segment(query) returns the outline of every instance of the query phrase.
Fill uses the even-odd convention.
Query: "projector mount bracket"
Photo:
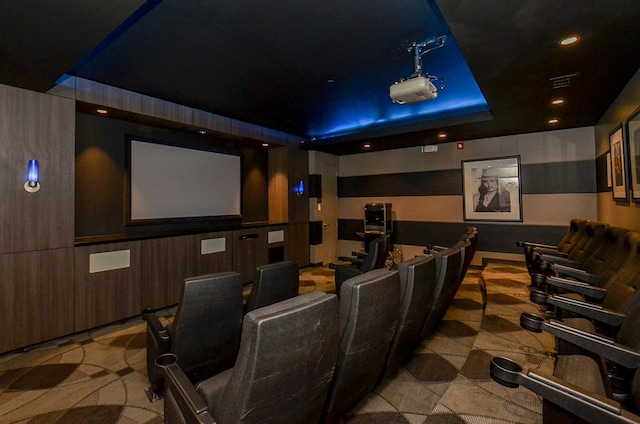
[[[422,56],[425,54],[437,49],[444,47],[448,35],[444,35],[435,37],[422,42],[413,42],[407,49],[408,52],[414,51],[414,72],[410,75],[408,79],[419,77],[423,77],[428,79],[432,82],[439,82],[440,89],[444,89],[445,82],[444,78],[433,75],[422,73]]]

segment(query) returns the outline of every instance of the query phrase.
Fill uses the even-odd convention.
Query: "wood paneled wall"
[[[0,196],[2,200],[0,207],[0,220],[3,224],[0,239],[0,351],[6,351],[72,333],[73,325],[74,162],[74,127],[75,105],[71,100],[0,85]],[[41,190],[36,193],[27,193],[23,187],[27,174],[28,159],[37,159],[39,163]]]
[[[4,224],[0,236],[0,253],[24,252],[73,246],[74,238],[74,138],[75,104],[70,100],[0,85],[0,196],[2,203],[0,210],[0,221]],[[27,176],[27,164],[30,159],[38,159],[41,188],[37,193],[28,193],[22,188]]]
[[[66,335],[74,331],[73,294],[73,248],[62,248],[0,255],[0,348],[0,352],[4,352]]]

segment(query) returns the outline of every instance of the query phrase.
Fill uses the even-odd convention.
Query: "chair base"
[[[150,402],[151,403],[153,403],[159,400],[163,399],[163,395],[156,392],[150,387],[149,387],[145,389],[144,390],[146,395]]]

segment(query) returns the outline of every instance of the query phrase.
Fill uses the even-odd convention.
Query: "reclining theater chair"
[[[240,274],[233,272],[224,272],[185,279],[182,296],[173,323],[166,327],[162,326],[157,317],[152,311],[145,311],[142,316],[147,322],[147,369],[152,393],[148,392],[149,397],[161,397],[163,390],[163,377],[156,369],[155,361],[158,356],[169,352],[178,356],[180,366],[191,381],[198,381],[232,367],[235,361],[239,345],[242,319],[242,280]]]
[[[338,310],[338,300],[336,295],[315,291],[252,311],[246,315],[243,324],[240,350],[234,367],[198,383],[194,387],[181,370],[180,359],[168,354],[157,360],[167,383],[167,390],[165,398],[165,422],[176,424],[216,423],[220,424],[261,423],[313,424],[318,422],[335,367],[339,341]],[[214,337],[214,333],[208,333],[208,337]]]
[[[340,343],[335,373],[324,408],[323,419],[324,424],[339,422],[343,415],[374,389],[384,366],[396,326],[400,304],[400,278],[398,272],[384,269],[377,269],[349,279],[342,285],[339,300],[339,310]]]
[[[380,237],[373,240],[369,243],[369,252],[364,258],[361,264],[353,264],[349,266],[345,265],[334,265],[331,267],[335,269],[335,276],[336,294],[340,296],[341,285],[348,279],[375,269],[379,269],[384,267],[387,255],[388,237]]]
[[[253,285],[250,293],[244,306],[244,315],[253,310],[262,307],[297,296],[299,291],[299,278],[298,263],[291,261],[283,261],[257,267],[255,271],[255,276]]]
[[[407,261],[401,262],[398,266],[401,284],[401,305],[396,329],[387,358],[381,379],[392,376],[399,368],[404,361],[413,351],[421,341],[421,333],[433,296],[436,279],[436,262],[434,256],[418,256]]]

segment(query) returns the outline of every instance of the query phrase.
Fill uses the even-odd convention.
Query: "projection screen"
[[[241,215],[241,160],[240,156],[186,148],[146,141],[130,139],[130,165],[129,169],[130,181],[130,221],[206,217],[237,216]]]

